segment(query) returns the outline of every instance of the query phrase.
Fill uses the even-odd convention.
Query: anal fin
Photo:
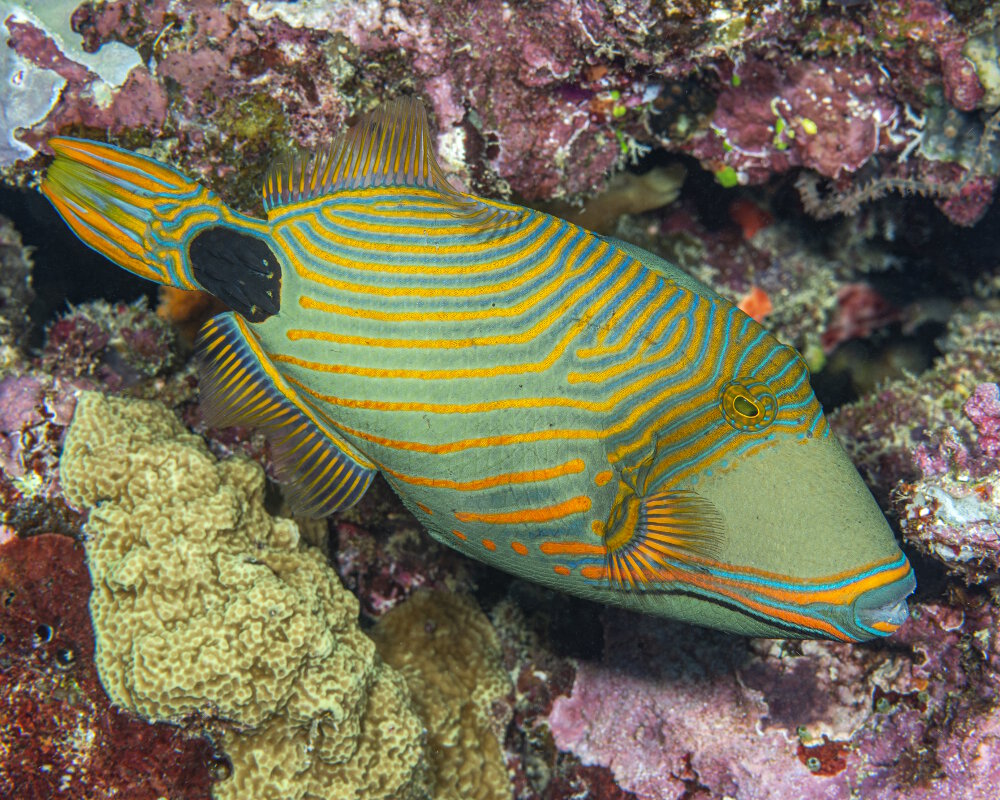
[[[363,496],[376,472],[375,465],[333,432],[277,371],[261,348],[254,334],[236,314],[226,313],[212,318],[202,327],[197,345],[203,410],[210,424],[221,427],[239,424],[263,430],[271,446],[277,472],[293,510],[302,516],[321,517],[353,505]]]

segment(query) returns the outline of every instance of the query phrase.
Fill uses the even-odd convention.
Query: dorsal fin
[[[462,195],[449,185],[435,157],[425,111],[421,102],[413,98],[405,97],[390,101],[368,113],[356,124],[338,137],[326,148],[310,156],[276,162],[269,171],[262,190],[264,206],[267,211],[280,206],[311,199],[342,190],[384,186],[404,186],[428,188],[453,197],[456,203],[478,205],[475,201]]]

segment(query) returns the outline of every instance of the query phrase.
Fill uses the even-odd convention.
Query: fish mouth
[[[855,623],[858,627],[874,636],[886,636],[892,634],[908,619],[909,613],[906,598],[916,589],[916,582],[912,569],[902,577],[890,583],[870,589],[858,597],[853,604]]]

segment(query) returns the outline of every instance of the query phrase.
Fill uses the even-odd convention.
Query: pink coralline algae
[[[944,342],[945,354],[921,377],[908,376],[884,384],[876,393],[836,412],[831,419],[834,429],[841,433],[853,458],[876,492],[898,514],[904,541],[971,584],[994,580],[1000,568],[1000,452],[997,440],[1000,418],[996,375],[1000,367],[1000,316],[995,310],[956,315]]]
[[[1000,453],[1000,405],[997,383],[984,383],[977,386],[962,409],[977,432],[964,441],[954,435],[935,452],[924,445],[918,448],[916,457],[925,474],[922,478],[900,488],[897,502],[905,538],[927,554],[944,562],[952,572],[960,574],[971,584],[994,579],[1000,570],[1000,463],[996,458]]]
[[[23,246],[20,235],[8,219],[0,215],[0,369],[13,363],[18,358],[28,326],[27,309],[34,296],[32,288],[32,262],[30,254]]]
[[[996,719],[998,654],[991,632],[996,623],[991,606],[980,599],[968,599],[963,610],[932,604],[915,608],[914,619],[893,642],[863,648],[825,643],[782,644],[778,642],[738,640],[609,610],[604,612],[604,658],[579,664],[571,695],[557,698],[548,720],[557,745],[576,754],[585,764],[609,766],[618,784],[641,800],[738,797],[840,800],[858,796],[895,800],[993,797],[1000,789],[1000,761],[989,755],[998,744]]]
[[[888,133],[896,124],[897,107],[889,97],[888,80],[868,65],[830,59],[819,59],[807,62],[795,62],[781,67],[761,59],[738,66],[730,85],[720,93],[712,125],[719,138],[711,146],[717,148],[719,167],[729,166],[755,183],[800,164],[830,178],[855,171],[888,142]],[[704,145],[698,145],[694,150],[700,157],[711,157]]]
[[[985,454],[992,457],[1000,456],[1000,387],[995,383],[985,383],[978,386],[964,406],[964,413],[974,425],[978,433],[978,445]]]
[[[8,47],[36,66],[51,70],[67,81],[59,102],[48,118],[48,130],[61,130],[71,126],[116,132],[143,127],[158,128],[165,122],[167,106],[166,92],[147,69],[140,67],[133,69],[124,83],[107,102],[94,95],[94,89],[102,83],[97,75],[83,65],[73,61],[61,51],[56,43],[47,33],[30,22],[21,22],[12,19],[6,23],[9,32]],[[41,145],[38,133],[25,132],[22,139],[33,146]]]
[[[175,360],[177,354],[175,330],[152,312],[143,298],[132,304],[95,301],[72,308],[48,327],[41,359],[42,368],[57,375],[72,377],[91,376],[114,391],[164,372]]]
[[[62,502],[57,473],[58,456],[62,439],[73,414],[76,384],[46,375],[10,373],[0,378],[0,542],[18,533],[24,536],[50,531],[76,533],[79,523],[78,517]]]
[[[725,184],[761,183],[789,169],[832,181],[828,196],[806,204],[818,214],[852,212],[857,206],[843,200],[866,188],[858,203],[892,190],[918,191],[936,185],[927,164],[942,158],[923,147],[926,114],[950,109],[980,115],[987,98],[975,63],[965,55],[969,22],[958,19],[943,0],[913,0],[889,4],[813,4],[596,2],[573,0],[537,5],[498,1],[446,3],[406,0],[390,3],[258,2],[211,3],[201,0],[83,3],[71,20],[91,53],[113,42],[133,49],[138,62],[121,85],[110,88],[33,22],[16,18],[9,28],[10,47],[34,67],[67,81],[52,110],[16,136],[43,152],[47,137],[61,132],[107,137],[129,146],[144,146],[252,207],[261,173],[269,159],[290,147],[318,147],[352,117],[395,94],[417,93],[427,101],[436,125],[439,155],[452,179],[467,188],[537,200],[589,194],[603,186],[608,175],[651,146],[694,155]],[[952,181],[935,191],[943,211],[960,224],[971,224],[984,210],[997,171],[992,163],[961,164],[961,192]],[[897,183],[869,186],[878,177]]]
[[[989,399],[992,382],[1000,369],[1000,312],[985,309],[956,314],[949,324],[948,334],[939,342],[945,352],[930,369],[918,376],[909,375],[883,384],[876,392],[836,411],[830,421],[877,497],[887,501],[898,485],[954,471],[956,477],[985,477],[997,468],[996,458],[989,454],[993,446]]]

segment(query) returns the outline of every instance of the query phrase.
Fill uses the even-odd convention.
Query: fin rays
[[[328,147],[314,154],[277,161],[270,169],[262,187],[264,209],[269,212],[282,206],[311,200],[341,191],[383,187],[408,187],[426,189],[437,193],[448,200],[455,215],[473,218],[480,225],[490,225],[522,213],[514,209],[500,209],[457,191],[449,184],[436,159],[423,105],[417,99],[404,97],[387,102],[365,115],[357,124],[335,138]]]
[[[276,469],[292,508],[302,516],[321,517],[355,504],[363,495],[375,474],[374,465],[321,425],[290,386],[270,367],[265,355],[254,346],[252,335],[235,315],[226,313],[213,318],[203,327],[198,344],[202,404],[209,424],[220,427],[241,424],[263,430],[271,445]]]
[[[720,514],[711,503],[692,491],[677,490],[657,493],[643,500],[634,495],[621,499],[625,509],[617,526],[607,537],[607,575],[612,584],[621,589],[641,591],[671,579],[672,561],[688,562],[693,558],[709,558],[718,551],[724,537],[725,526]]]
[[[435,159],[423,106],[413,98],[401,98],[386,103],[364,116],[358,124],[334,139],[329,147],[313,155],[276,163],[269,172],[263,188],[263,201],[266,209],[310,199],[340,190],[385,186],[407,186],[428,188],[459,198],[459,194],[449,185]]]

